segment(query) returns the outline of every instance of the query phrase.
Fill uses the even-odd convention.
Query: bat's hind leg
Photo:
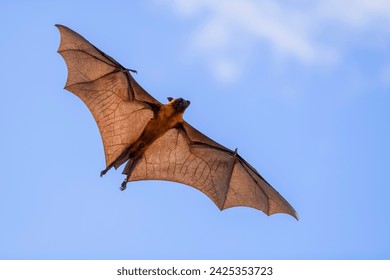
[[[100,177],[102,177],[114,166],[112,165],[109,166],[105,169],[100,172]]]
[[[123,182],[121,183],[120,190],[123,191],[127,188],[126,187],[129,177],[129,175],[126,175],[126,176]],[[114,166],[108,166],[107,168],[101,171],[100,175],[101,177],[106,174],[108,170],[112,168]]]
[[[130,158],[125,167],[122,173],[123,174],[127,175],[126,176],[124,180],[121,185],[120,190],[122,191],[126,189],[127,182],[128,182],[132,172],[139,160],[139,157],[136,158],[132,157],[134,158]]]
[[[127,175],[122,183],[121,182],[120,190],[123,191],[125,190],[128,182],[129,176]]]
[[[119,157],[108,166],[107,165],[106,169],[102,170],[100,174],[101,178],[104,175],[113,167],[116,169],[129,159],[131,155],[130,150],[131,147],[129,147],[121,153]]]
[[[103,170],[101,171],[100,176],[100,177],[104,176],[113,166],[116,169],[122,164],[126,161],[129,156],[129,152],[127,148],[117,159]]]

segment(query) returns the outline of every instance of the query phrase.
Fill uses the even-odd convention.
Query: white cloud
[[[240,75],[237,71],[237,65],[233,62],[229,60],[219,59],[221,60],[216,60],[212,65],[213,69],[212,70],[214,75],[217,79],[223,83],[223,82],[228,81],[233,81]]]
[[[366,32],[389,32],[390,16],[390,0],[321,0],[315,1],[297,0],[292,3],[279,0],[267,1],[263,0],[170,0],[171,7],[180,15],[189,18],[201,18],[201,24],[194,30],[190,31],[190,39],[191,51],[201,57],[203,56],[216,76],[221,80],[229,81],[232,75],[245,65],[242,53],[256,51],[256,46],[265,45],[275,55],[288,59],[292,59],[303,64],[327,64],[337,62],[343,54],[340,49],[337,40],[350,33],[358,32],[362,30]]]
[[[314,12],[318,17],[319,21],[324,21],[335,20],[342,24],[348,25],[357,28],[374,27],[373,25],[380,28],[380,27],[377,23],[383,21],[389,22],[390,10],[390,2],[387,0],[349,0],[345,1],[333,0],[324,1],[317,1],[318,3]]]

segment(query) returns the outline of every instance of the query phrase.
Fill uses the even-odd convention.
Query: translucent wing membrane
[[[133,181],[151,179],[173,181],[192,186],[207,195],[221,210],[237,206],[245,206],[258,209],[269,215],[276,213],[287,213],[298,219],[297,213],[285,199],[273,188],[250,166],[236,153],[227,149],[211,140],[212,145],[204,141],[192,141],[184,131],[179,129],[172,129],[152,144],[144,154],[129,177],[129,181]],[[188,135],[198,135],[198,131],[191,131]],[[204,136],[203,140],[210,139]],[[197,140],[202,139],[198,136]]]
[[[64,26],[57,25],[61,34],[61,42],[58,51],[64,59],[67,65],[68,71],[68,76],[65,88],[82,99],[89,109],[97,122],[103,142],[107,167],[114,162],[120,154],[139,137],[147,123],[153,116],[153,111],[151,106],[160,104],[137,84],[128,71],[113,59],[99,50],[77,33]]]

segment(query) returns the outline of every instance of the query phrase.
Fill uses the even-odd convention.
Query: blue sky
[[[1,107],[0,114],[1,193],[0,198],[0,259],[390,259],[390,181],[389,177],[390,139],[390,5],[388,1],[304,1],[209,1],[205,0],[147,1],[0,1],[0,78]],[[169,182],[149,181],[129,183],[126,192],[120,192],[121,170],[111,171],[102,179],[98,176],[105,164],[101,139],[92,115],[79,99],[63,89],[67,73],[65,63],[57,53],[59,34],[55,23],[69,26],[127,67],[138,70],[137,81],[160,101],[165,102],[167,95],[192,100],[184,118],[198,129],[229,148],[236,148],[294,207],[300,215],[300,221],[281,214],[268,217],[261,212],[250,208],[233,208],[221,212],[206,196],[191,187]]]

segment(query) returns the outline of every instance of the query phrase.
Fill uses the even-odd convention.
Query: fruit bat
[[[142,180],[164,180],[182,183],[194,187],[208,196],[221,210],[236,206],[246,206],[261,210],[268,215],[276,213],[286,213],[298,219],[298,215],[291,205],[248,163],[235,151],[228,149],[201,133],[183,120],[183,114],[191,102],[182,98],[168,98],[168,104],[162,104],[142,88],[131,75],[137,71],[124,67],[114,59],[97,48],[76,32],[62,25],[56,25],[60,32],[61,39],[58,52],[65,60],[68,70],[68,74],[65,89],[75,94],[84,102],[91,112],[98,126],[102,139],[104,148],[106,167],[101,173],[101,177],[112,167],[117,168],[125,164],[123,172],[126,176],[121,186],[121,190],[125,190],[127,182]]]

